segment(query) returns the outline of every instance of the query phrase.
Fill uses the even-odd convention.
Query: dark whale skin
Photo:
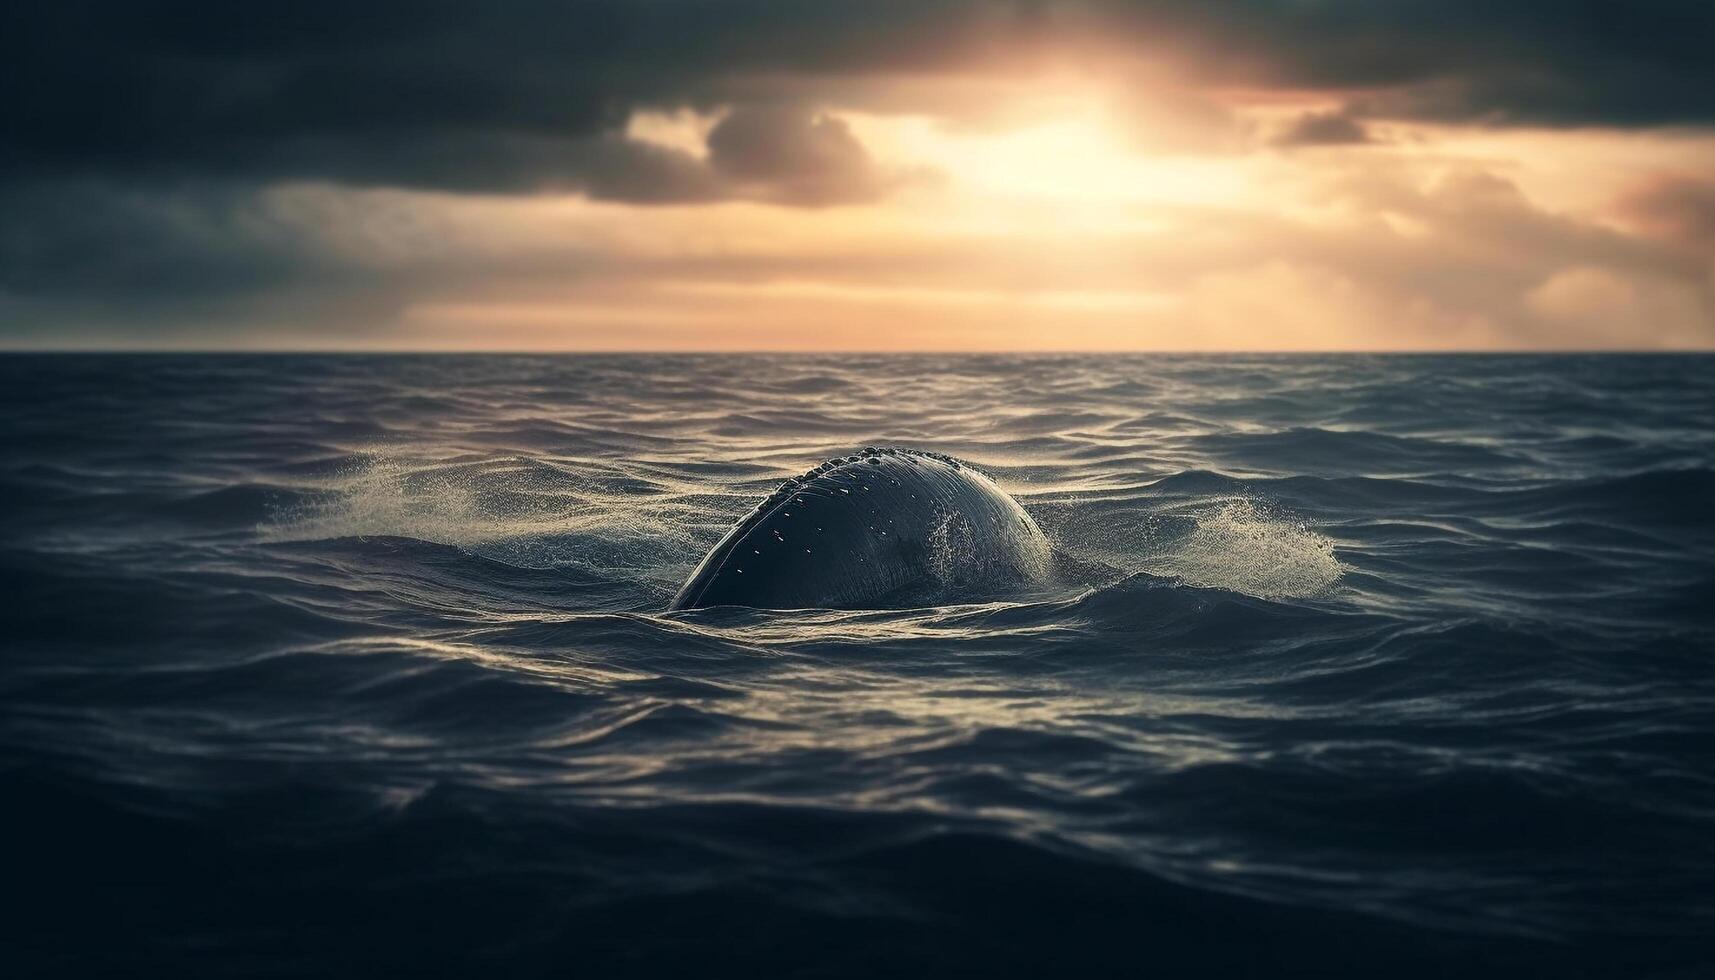
[[[1000,599],[1046,576],[1051,548],[1042,530],[1023,508],[982,473],[950,456],[898,448],[866,448],[856,455],[835,458],[782,485],[739,522],[706,555],[672,602],[673,610],[725,605],[780,609],[817,608],[842,609],[895,608]]]

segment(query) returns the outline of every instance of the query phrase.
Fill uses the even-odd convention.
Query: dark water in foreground
[[[1712,976],[1715,934],[1715,359],[1703,357],[580,358],[30,356],[2,358],[0,773],[6,819],[8,974],[609,976],[653,975]],[[860,613],[662,610],[685,574],[728,524],[783,478],[864,444],[912,445],[969,458],[1019,497],[1078,571],[1046,593],[1006,604]]]

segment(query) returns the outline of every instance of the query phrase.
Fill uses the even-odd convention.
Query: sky
[[[1707,0],[1084,0],[590,0],[231,3],[60,0],[0,7],[0,344],[17,349],[884,350],[1362,350],[1711,349],[1715,338],[1715,5]]]

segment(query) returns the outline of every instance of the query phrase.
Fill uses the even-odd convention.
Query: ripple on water
[[[771,975],[1050,974],[1272,975],[1286,969],[1332,976],[1701,976],[1715,960],[1715,675],[1711,675],[1715,405],[1707,358],[979,357],[1,357],[0,604],[0,778],[23,853],[7,868],[25,903],[12,955],[26,974],[473,973],[629,975],[730,968]],[[899,611],[664,610],[702,553],[777,483],[829,457],[888,443],[955,454],[992,471],[1049,533],[1057,552],[1051,585],[1010,601]]]

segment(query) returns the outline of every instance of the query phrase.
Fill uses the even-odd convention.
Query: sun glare
[[[1107,206],[1153,203],[1219,205],[1243,199],[1248,191],[1247,177],[1237,162],[1203,156],[1152,154],[1129,142],[1094,100],[1066,117],[1001,131],[957,131],[926,117],[853,117],[853,127],[869,143],[899,159],[952,175],[953,189],[977,196],[1050,199],[1067,203],[1100,202]]]

